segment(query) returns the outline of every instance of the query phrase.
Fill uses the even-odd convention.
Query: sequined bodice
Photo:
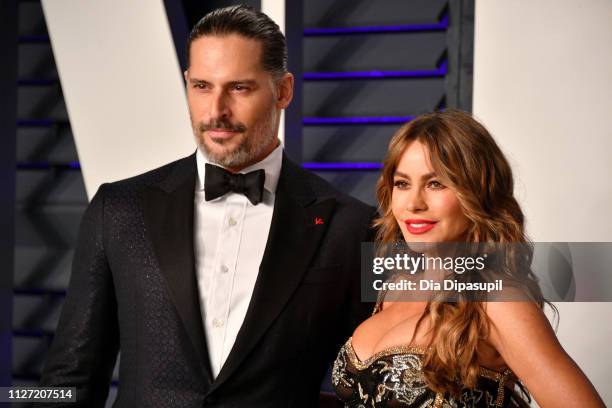
[[[346,408],[384,407],[421,408],[427,407],[444,408],[527,407],[528,405],[516,394],[511,386],[513,375],[510,369],[502,372],[481,368],[478,387],[464,390],[459,400],[433,392],[427,387],[422,372],[421,359],[426,352],[425,348],[419,347],[401,346],[384,350],[363,361],[358,358],[352,346],[352,341],[350,337],[339,352],[333,366],[332,382],[338,396],[345,404]]]

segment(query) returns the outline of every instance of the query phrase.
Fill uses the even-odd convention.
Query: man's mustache
[[[200,122],[198,126],[200,133],[210,130],[217,129],[221,129],[228,130],[234,132],[246,132],[246,126],[239,122],[234,124],[228,120],[221,119],[217,119],[209,122],[209,123]]]

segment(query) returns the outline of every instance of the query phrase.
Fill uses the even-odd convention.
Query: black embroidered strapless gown
[[[514,408],[524,408],[530,406],[515,391],[515,377],[509,369],[503,372],[481,368],[478,384],[475,389],[465,389],[458,400],[445,395],[437,394],[427,387],[421,369],[422,357],[426,352],[426,348],[405,346],[391,348],[380,352],[363,361],[358,358],[352,346],[352,341],[350,337],[339,352],[333,366],[332,383],[338,396],[344,403],[346,408],[423,408],[427,407],[438,408],[489,408],[493,407]]]

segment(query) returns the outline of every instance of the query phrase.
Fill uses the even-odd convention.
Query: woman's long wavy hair
[[[515,278],[516,286],[521,288],[543,308],[542,298],[536,279],[529,266],[533,252],[524,230],[524,215],[513,194],[514,185],[512,172],[509,163],[487,130],[469,114],[458,110],[448,110],[419,116],[401,127],[392,138],[377,187],[380,217],[374,223],[377,228],[377,242],[385,244],[404,240],[391,208],[395,172],[402,156],[408,146],[415,141],[421,142],[429,153],[431,165],[444,184],[455,192],[465,215],[471,221],[466,236],[467,243],[522,243],[527,245],[527,268],[518,268],[522,273],[511,267],[505,272],[504,277]],[[423,361],[423,370],[426,381],[432,390],[458,396],[462,388],[472,388],[476,386],[480,367],[478,362],[477,349],[480,341],[487,338],[491,322],[488,318],[483,303],[461,299],[451,302],[430,300],[417,325],[417,330],[424,319],[429,319],[431,339],[430,349]]]

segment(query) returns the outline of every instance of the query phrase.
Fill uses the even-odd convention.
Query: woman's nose
[[[405,205],[405,209],[411,212],[416,212],[423,211],[427,209],[427,205],[426,200],[424,196],[424,192],[419,188],[414,188],[407,192]]]

